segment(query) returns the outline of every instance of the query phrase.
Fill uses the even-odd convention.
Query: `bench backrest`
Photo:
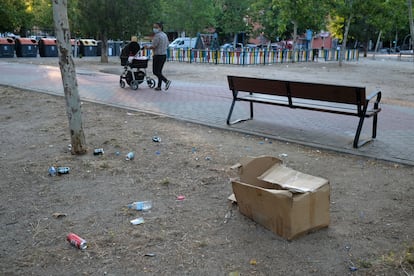
[[[239,91],[264,94],[279,96],[285,96],[292,100],[292,98],[310,99],[315,100],[339,103],[352,104],[360,106],[365,104],[366,99],[365,88],[361,87],[355,87],[338,85],[322,84],[302,82],[267,79],[233,76],[228,76],[229,88],[233,91]]]

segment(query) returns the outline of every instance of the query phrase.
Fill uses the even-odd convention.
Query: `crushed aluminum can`
[[[102,148],[97,148],[95,149],[94,150],[93,155],[103,155],[104,153],[104,149]]]
[[[87,244],[86,240],[83,239],[77,235],[73,233],[69,233],[67,236],[67,240],[70,244],[79,249],[84,250],[87,248]]]
[[[56,169],[58,175],[59,174],[68,174],[70,172],[70,168],[68,167],[59,167]]]
[[[158,136],[153,136],[152,140],[154,141],[152,142],[161,142],[161,138]]]

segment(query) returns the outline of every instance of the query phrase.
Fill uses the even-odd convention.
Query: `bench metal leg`
[[[231,105],[227,119],[227,125],[228,125],[232,124],[230,123],[231,115],[232,115],[235,103],[235,100],[233,100]]]
[[[362,117],[359,122],[357,131],[354,139],[353,146],[354,148],[358,148],[363,146],[364,145],[374,140],[372,139],[375,138],[376,132],[376,122],[374,123],[375,127],[373,125],[373,132],[372,137],[370,140],[369,138],[363,141],[359,142],[359,140],[361,132],[364,119],[364,117]]]
[[[357,129],[354,140],[353,145],[354,148],[358,148],[359,145],[358,144],[359,139],[361,132],[364,120],[364,116],[361,116],[359,121]]]
[[[377,130],[377,117],[378,117],[376,113],[373,117],[373,121],[372,134],[372,138],[376,138]]]
[[[236,101],[234,98],[233,101],[231,105],[227,119],[227,125],[230,125],[245,121],[250,120],[253,118],[253,104],[254,103],[250,102],[250,118],[243,119],[239,119],[231,122],[231,118],[234,108]]]
[[[360,147],[371,141],[375,138],[376,138],[377,128],[378,114],[374,114],[373,118],[372,135],[372,139],[369,139],[360,143],[359,142],[360,135],[362,130],[363,124],[364,121],[367,108],[367,105],[365,105],[361,115],[360,118],[355,136],[353,144],[353,147],[356,148]],[[377,105],[376,108],[378,108]]]

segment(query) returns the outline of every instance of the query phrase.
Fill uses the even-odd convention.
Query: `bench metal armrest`
[[[376,108],[377,110],[380,101],[381,99],[382,94],[380,90],[376,90],[378,91],[375,91],[369,95],[366,99],[368,103],[373,99],[376,98],[374,104],[374,108]]]

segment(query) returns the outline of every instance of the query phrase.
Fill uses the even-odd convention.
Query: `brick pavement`
[[[158,114],[178,119],[197,123],[227,130],[236,131],[319,148],[411,165],[414,165],[414,108],[386,104],[382,105],[383,110],[379,115],[377,139],[370,143],[358,149],[352,148],[352,142],[358,121],[357,117],[346,116],[302,110],[291,110],[282,107],[262,105],[255,108],[255,119],[250,121],[230,126],[226,126],[226,118],[231,102],[231,94],[226,86],[180,81],[174,81],[168,92],[156,92],[143,83],[136,92],[128,87],[123,89],[119,87],[119,75],[107,74],[81,68],[77,69],[79,90],[82,99],[139,111]],[[0,84],[58,95],[63,95],[62,83],[59,69],[55,67],[30,64],[9,63],[0,61]],[[237,103],[232,118],[240,118],[248,116],[248,106],[244,103]],[[361,138],[369,137],[373,119],[366,119]]]

